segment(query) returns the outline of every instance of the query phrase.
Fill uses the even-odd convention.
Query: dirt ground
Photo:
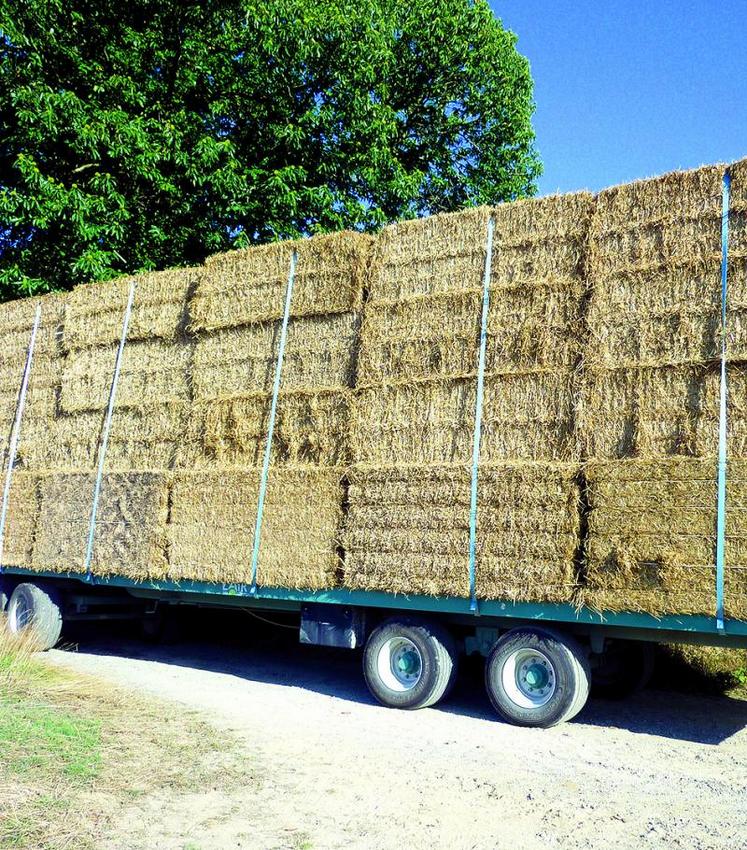
[[[100,676],[132,689],[203,711],[218,728],[239,739],[259,781],[251,788],[213,787],[175,798],[156,795],[129,803],[118,816],[119,830],[110,850],[280,850],[331,850],[338,847],[371,850],[527,850],[557,848],[732,850],[747,846],[747,703],[738,700],[650,689],[623,703],[592,701],[576,721],[550,730],[526,730],[497,721],[482,690],[479,665],[467,664],[454,695],[440,707],[409,713],[375,706],[363,684],[358,653],[298,646],[292,632],[258,632],[240,623],[236,631],[154,646],[98,628],[70,649],[49,653],[49,662]]]

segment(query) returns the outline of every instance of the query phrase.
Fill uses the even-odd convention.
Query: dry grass
[[[161,795],[165,812],[181,796],[216,783],[254,783],[250,767],[231,739],[219,734],[196,715],[182,708],[177,712],[159,702],[146,700],[92,678],[62,672],[40,661],[32,641],[10,638],[0,621],[0,744],[4,753],[0,768],[0,846],[35,850],[88,850],[122,841],[118,823],[122,810],[143,795]]]

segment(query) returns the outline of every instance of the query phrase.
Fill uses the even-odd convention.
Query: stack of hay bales
[[[583,388],[579,409],[579,427],[588,464],[589,537],[584,602],[601,609],[713,614],[715,607],[715,543],[716,459],[718,438],[721,275],[721,217],[723,168],[713,166],[616,187],[599,194],[591,228],[589,266],[590,290]],[[747,388],[745,318],[747,298],[745,171],[743,164],[734,168],[729,275],[729,515],[726,591],[728,613],[738,617],[747,614],[747,578],[745,498]]]
[[[2,486],[7,468],[10,441],[32,329],[37,308],[41,307],[40,322],[36,338],[17,455],[19,469],[14,471],[6,524],[2,563],[31,568],[34,538],[39,511],[37,476],[23,469],[25,449],[33,442],[28,438],[29,430],[33,433],[54,419],[57,412],[59,391],[64,362],[62,343],[63,324],[68,295],[49,295],[0,304],[0,336],[2,340],[2,354],[0,361],[0,444],[2,451]]]
[[[24,415],[10,508],[12,516],[21,511],[27,519],[34,504],[35,522],[24,521],[24,552],[7,552],[14,564],[49,571],[80,571],[84,565],[98,454],[131,278],[79,287],[67,296],[42,298],[42,330],[49,323],[55,323],[55,354],[51,361],[42,346],[35,351],[29,394],[30,403]],[[189,401],[188,374],[190,344],[184,333],[185,310],[197,273],[191,268],[137,276],[134,304],[124,354],[98,511],[92,567],[99,574],[117,573],[134,578],[163,577],[166,571],[165,531],[169,486],[168,473],[185,428]],[[47,383],[53,403],[35,408],[32,389],[41,378]]]
[[[191,304],[191,327],[196,337],[193,365],[193,397],[187,433],[176,463],[169,526],[170,578],[245,584],[251,580],[252,549],[262,462],[265,448],[291,255],[295,249],[298,256],[262,527],[258,580],[261,584],[310,589],[334,586],[339,568],[338,544],[343,496],[341,480],[348,457],[349,402],[355,376],[359,314],[371,240],[355,233],[342,234],[258,247],[216,256],[206,263]]]
[[[574,372],[579,356],[579,326],[584,295],[583,262],[592,197],[584,194],[485,208],[386,227],[379,239],[362,330],[359,376],[352,431],[353,454],[344,545],[346,556],[345,585],[351,588],[451,596],[467,596],[470,482],[480,320],[488,219],[494,216],[495,232],[492,260],[479,497],[477,588],[480,597],[559,601],[572,599],[575,583],[574,557],[578,543],[577,451],[573,431]]]

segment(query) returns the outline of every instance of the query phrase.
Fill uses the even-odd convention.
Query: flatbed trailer
[[[13,633],[32,625],[44,649],[57,644],[65,622],[142,617],[145,627],[153,631],[169,606],[193,606],[287,613],[297,618],[300,643],[363,650],[364,677],[372,695],[385,706],[412,709],[434,705],[446,696],[455,679],[459,656],[477,654],[486,657],[486,689],[493,705],[503,719],[520,725],[547,727],[572,718],[585,706],[593,677],[604,692],[620,696],[641,686],[652,674],[653,646],[658,643],[684,643],[747,649],[747,622],[727,619],[721,625],[714,616],[670,615],[659,617],[635,612],[604,612],[557,603],[531,603],[492,599],[481,600],[476,612],[467,598],[443,598],[342,589],[304,591],[282,588],[189,581],[135,581],[119,576],[104,577],[81,573],[45,573],[7,566],[0,580],[0,600]]]

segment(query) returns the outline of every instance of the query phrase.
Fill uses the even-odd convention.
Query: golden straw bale
[[[39,496],[36,476],[19,470],[14,470],[8,502],[4,541],[1,565],[25,568],[31,568],[33,547],[39,512]]]
[[[658,177],[622,184],[606,189],[598,194],[591,224],[593,234],[626,229],[635,229],[652,222],[662,222],[691,221],[702,218],[708,219],[721,216],[723,166],[710,165],[693,170],[672,172]]]
[[[168,512],[168,483],[165,476],[158,473],[129,472],[105,475],[102,482],[93,551],[92,568],[97,575],[123,575],[137,580],[163,578],[166,572],[166,523]],[[86,553],[95,475],[82,473],[44,475],[39,478],[41,506],[33,555],[34,569],[58,571],[83,571]]]
[[[359,308],[362,297],[364,277],[368,264],[372,241],[370,237],[350,232],[343,232],[308,239],[275,243],[213,256],[205,263],[196,292],[189,305],[194,330],[212,330],[280,318],[284,312],[285,297],[292,251],[298,251],[298,261],[291,304],[291,316],[298,316],[350,312]]]
[[[487,226],[491,211],[487,206],[456,213],[442,214],[422,219],[397,223],[384,228],[377,239],[373,257],[369,296],[371,303],[394,300],[411,296],[468,290],[481,286],[484,273]]]
[[[577,408],[577,422],[582,450],[587,457],[601,459],[679,455],[705,456],[717,451],[720,380],[718,363],[706,366],[679,366],[653,368],[586,371]],[[731,363],[727,371],[729,424],[728,443],[730,456],[747,458],[747,365]]]
[[[747,212],[747,158],[744,158],[729,165],[729,170],[731,177],[731,208],[733,212],[739,213],[743,213]]]
[[[345,586],[398,593],[459,596],[468,594],[469,497],[471,476],[466,466],[414,466],[386,467],[355,466],[350,473],[349,504],[343,539],[346,555]],[[570,600],[576,586],[574,562],[579,530],[579,501],[575,465],[513,463],[482,466],[480,476],[476,578],[479,596],[486,598]]]
[[[275,375],[281,327],[280,320],[227,329],[201,336],[196,345],[193,364],[193,392],[196,400],[223,398],[254,392],[271,392]],[[282,384],[283,390],[336,388],[352,385],[358,333],[358,318],[353,312],[333,315],[304,317],[290,320],[282,370]]]
[[[382,381],[465,375],[476,371],[477,365],[482,292],[478,290],[415,297],[396,302],[378,302],[367,307],[361,334],[361,351],[358,386]],[[488,337],[486,351],[486,373],[530,369],[571,369],[579,356],[578,328],[580,313],[581,293],[570,289],[537,287],[525,291],[509,289],[492,291],[488,319]]]
[[[176,453],[186,429],[188,406],[179,403],[118,410],[114,413],[106,462],[107,470],[115,471],[168,469],[173,466]],[[104,423],[104,410],[66,416],[47,422],[27,422],[23,429],[18,451],[19,461],[25,468],[38,471],[61,470],[93,470],[97,465],[99,443]]]
[[[124,349],[116,397],[116,409],[148,406],[170,402],[188,401],[190,397],[188,376],[190,353],[189,346],[154,340],[129,343]],[[73,351],[67,356],[62,380],[60,404],[63,413],[74,413],[90,410],[105,410],[108,406],[118,346],[108,346]]]
[[[658,615],[670,613],[714,614],[715,603],[716,458],[664,458],[587,464],[586,471],[589,506],[589,540],[587,556],[585,602],[599,608],[642,611]],[[727,611],[733,616],[745,616],[747,612],[747,461],[734,461],[729,464],[728,488],[726,590]]]
[[[171,515],[169,527],[169,577],[173,580],[187,579],[244,585],[251,581],[252,550],[261,471],[232,468],[176,473],[173,482]],[[342,500],[341,469],[299,468],[271,469],[264,509],[257,580],[261,585],[309,589],[334,587],[340,563],[337,551]]]
[[[174,341],[183,333],[188,298],[200,272],[197,268],[178,268],[159,272],[147,273],[134,276],[136,291],[128,331],[128,341],[141,340],[155,340]],[[122,277],[110,281],[80,285],[71,292],[64,326],[64,345],[68,350],[118,343],[121,337],[124,314],[133,277]]]
[[[468,462],[471,457],[475,410],[476,381],[471,378],[446,381],[424,381],[394,384],[358,391],[353,402],[351,436],[353,456],[356,461],[371,464]],[[572,435],[572,375],[556,372],[528,372],[489,377],[485,383],[481,461],[488,462],[509,459],[547,460],[572,460],[578,454]]]
[[[177,465],[182,468],[238,465],[251,466],[261,464],[264,455],[272,398],[265,394],[254,394],[193,404],[187,432],[177,456]],[[271,457],[273,463],[289,465],[308,464],[332,466],[346,463],[349,455],[349,393],[344,391],[283,392],[279,395]]]

